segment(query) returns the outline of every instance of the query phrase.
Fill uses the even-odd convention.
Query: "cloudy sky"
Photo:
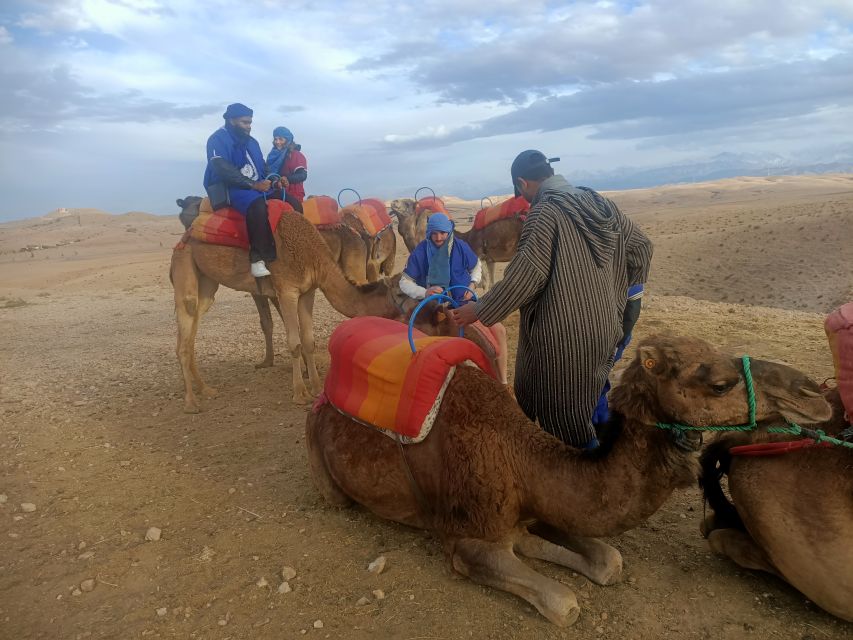
[[[255,109],[253,133],[266,153],[274,125],[291,127],[309,160],[308,193],[335,193],[350,186],[365,196],[410,196],[419,185],[468,198],[510,191],[509,166],[516,152],[531,147],[562,158],[559,169],[566,175],[682,162],[726,151],[789,154],[853,143],[853,0],[636,0],[584,2],[438,0],[349,2],[255,0],[250,3],[172,0],[4,0],[0,9],[0,190],[0,220],[41,215],[57,207],[95,207],[116,213],[133,210],[172,214],[176,197],[201,193],[205,140],[221,123],[226,104],[240,100]]]

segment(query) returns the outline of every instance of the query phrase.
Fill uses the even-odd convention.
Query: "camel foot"
[[[603,586],[607,586],[619,583],[622,579],[623,565],[622,557],[618,550],[612,549],[612,554],[608,553],[602,554],[603,557],[596,558],[589,571],[586,575],[590,580],[599,585]]]
[[[185,401],[184,413],[191,414],[196,414],[200,413],[200,409],[198,405],[195,401]]]
[[[255,369],[270,368],[274,366],[273,358],[268,358],[254,365]]]
[[[215,388],[206,385],[202,387],[200,392],[203,397],[208,398],[213,398],[217,396],[218,390]]]
[[[314,400],[316,399],[316,395],[309,392],[307,388],[303,387],[304,388],[295,390],[293,396],[292,400],[294,404],[301,405],[308,405],[313,404]]]
[[[315,398],[323,392],[324,388],[322,382],[310,380],[308,385],[311,393]]]

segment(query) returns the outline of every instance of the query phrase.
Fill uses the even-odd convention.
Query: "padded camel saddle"
[[[376,427],[394,439],[407,443],[421,442],[428,434],[436,418],[446,389],[459,365],[474,365],[495,378],[495,374],[488,359],[481,349],[468,339],[454,337],[431,337],[416,330],[412,331],[417,352],[412,353],[408,340],[408,328],[406,324],[383,318],[367,316],[346,320],[335,329],[329,341],[331,365],[324,384],[324,395],[319,402],[326,400],[340,412],[362,423]]]
[[[209,198],[204,197],[200,205],[199,214],[195,219],[187,233],[194,239],[206,243],[249,249],[249,242],[245,216],[235,209],[227,208],[212,210]],[[267,206],[270,226],[274,234],[284,211],[294,211],[289,204],[280,200],[267,200]]]

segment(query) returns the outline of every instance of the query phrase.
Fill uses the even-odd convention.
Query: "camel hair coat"
[[[545,430],[570,445],[582,447],[596,441],[591,417],[614,362],[615,349],[622,336],[622,322],[629,286],[647,281],[653,248],[650,240],[613,202],[588,188],[571,186],[561,175],[546,178],[535,197],[521,234],[517,255],[509,262],[504,277],[477,304],[477,317],[487,326],[505,319],[513,310],[520,309],[520,324],[514,388],[520,407]]]

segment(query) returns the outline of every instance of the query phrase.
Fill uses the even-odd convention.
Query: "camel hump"
[[[853,418],[853,302],[849,302],[836,309],[828,315],[825,321],[825,329],[833,357],[838,391],[849,420]]]
[[[420,442],[427,436],[436,418],[448,384],[458,366],[469,361],[494,378],[495,374],[487,357],[477,345],[465,338],[433,336],[414,330],[413,335],[417,351],[413,354],[409,345],[407,325],[384,318],[365,316],[344,321],[335,330],[329,340],[331,363],[324,387],[325,396],[336,409],[360,422],[378,427],[389,435],[399,434],[405,442]]]

